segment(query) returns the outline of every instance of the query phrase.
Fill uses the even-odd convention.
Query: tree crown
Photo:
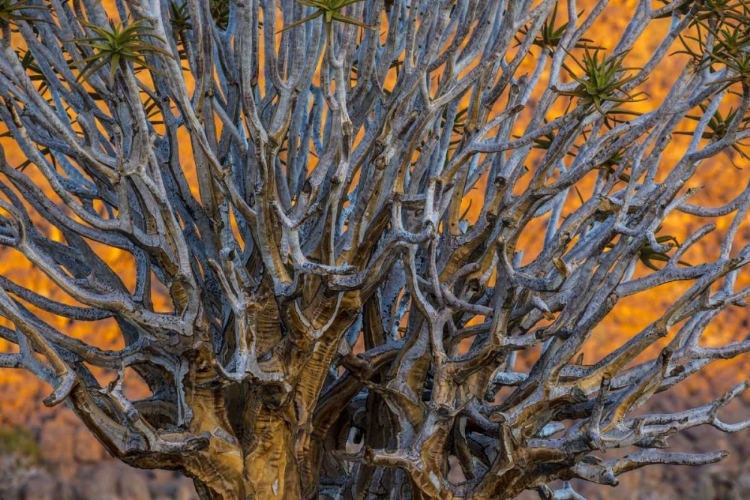
[[[573,498],[569,485],[554,493],[547,483],[575,478],[615,485],[619,474],[650,464],[705,464],[724,458],[724,452],[694,454],[660,451],[677,431],[706,424],[731,433],[750,423],[726,424],[717,413],[748,387],[742,382],[714,402],[680,413],[631,416],[630,412],[714,361],[750,351],[749,339],[709,348],[700,337],[718,314],[750,296],[743,268],[750,259],[750,246],[738,242],[750,203],[750,186],[716,207],[696,204],[701,168],[725,154],[743,165],[750,86],[750,9],[744,0],[638,1],[618,43],[607,48],[592,33],[608,2],[594,2],[582,13],[574,1],[278,0],[117,0],[109,11],[98,1],[0,1],[0,120],[26,160],[15,167],[0,154],[0,244],[18,252],[69,298],[56,301],[0,276],[0,336],[19,348],[0,356],[0,366],[27,369],[55,387],[45,404],[68,403],[111,453],[138,467],[178,468],[193,477],[204,498],[356,496],[385,490],[416,498],[506,498],[536,488],[543,498]],[[684,284],[679,295],[656,319],[595,363],[585,364],[581,354],[619,301],[669,283]],[[84,344],[54,326],[51,317],[87,322],[115,321],[126,346],[115,351]],[[689,256],[718,225],[693,223],[683,236],[664,228],[677,215],[725,221],[715,256],[700,263]],[[659,100],[643,91],[644,81],[675,59],[681,65]],[[640,66],[628,63],[639,41],[653,35],[653,25],[662,26],[661,37]],[[135,401],[123,393],[124,370],[138,374],[151,394]],[[131,275],[118,272],[100,249],[116,249],[133,260]],[[638,451],[604,461],[596,452],[625,446]],[[120,371],[115,381],[103,388],[99,369]]]

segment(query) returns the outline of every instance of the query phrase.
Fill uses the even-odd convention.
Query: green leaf
[[[328,25],[335,20],[343,23],[355,25],[367,29],[373,29],[375,28],[360,21],[340,13],[339,10],[347,6],[365,0],[296,0],[299,4],[311,7],[314,7],[318,9],[315,13],[286,26],[277,33],[282,33],[324,15],[324,20]]]
[[[161,54],[170,57],[174,57],[171,53],[156,46],[144,39],[148,37],[163,41],[161,37],[152,32],[146,21],[141,19],[134,22],[127,26],[123,26],[123,23],[115,24],[111,19],[108,28],[87,23],[82,23],[98,36],[86,38],[74,39],[73,42],[80,46],[89,48],[94,50],[94,54],[88,56],[77,62],[77,64],[85,64],[76,81],[86,80],[96,73],[106,64],[110,64],[109,77],[109,84],[113,84],[116,73],[125,62],[130,62],[138,68],[146,68],[155,73],[163,76],[162,72],[146,61],[144,54],[149,53]]]
[[[279,31],[279,33],[287,31],[312,20],[323,15],[324,12],[321,9],[313,14],[304,18],[285,27]]]

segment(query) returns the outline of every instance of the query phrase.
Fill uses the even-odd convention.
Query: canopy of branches
[[[0,337],[18,347],[0,355],[0,366],[30,370],[54,388],[45,404],[67,403],[112,454],[136,467],[179,469],[193,478],[201,498],[512,498],[531,488],[543,498],[578,498],[569,485],[554,491],[551,482],[576,478],[615,486],[619,474],[650,464],[696,465],[719,461],[726,453],[663,451],[671,434],[703,424],[733,433],[750,424],[723,422],[718,411],[748,388],[743,382],[713,402],[680,413],[631,415],[631,411],[716,360],[732,358],[750,350],[742,335],[725,345],[705,345],[701,336],[721,311],[746,304],[750,247],[739,243],[750,203],[744,144],[750,98],[750,7],[745,0],[634,1],[620,40],[608,47],[596,40],[596,24],[609,2],[590,2],[583,12],[575,0],[210,0],[1,0],[0,10],[0,115],[4,145],[17,147],[25,160],[15,163],[0,153],[0,243],[11,258],[26,259],[67,298],[51,300],[29,284],[0,277]],[[596,362],[586,363],[581,354],[620,301],[668,283],[681,285],[679,297],[642,329]],[[697,203],[701,168],[720,161],[739,188],[718,206]],[[86,344],[57,327],[60,318],[84,323],[91,332],[106,320],[117,324],[125,347],[114,351]],[[642,86],[667,60],[680,62],[662,96],[647,95]],[[149,390],[143,398],[128,397],[123,389],[124,372],[137,374]],[[721,225],[711,258],[697,262],[689,253]],[[677,213],[696,221],[682,235],[663,229]],[[133,261],[128,273],[117,272],[109,255],[115,250]],[[632,65],[632,52],[645,39],[652,41],[642,64]]]

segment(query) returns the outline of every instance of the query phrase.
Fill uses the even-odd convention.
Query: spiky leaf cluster
[[[158,53],[171,58],[171,54],[147,41],[149,37],[156,38],[147,20],[137,20],[127,25],[123,22],[117,23],[110,19],[108,28],[88,23],[83,24],[95,34],[90,37],[74,39],[75,44],[93,49],[94,53],[78,62],[82,67],[79,74],[79,80],[87,80],[109,63],[109,82],[112,83],[118,70],[128,63],[147,68],[158,74],[162,73],[146,60],[146,53]]]
[[[572,90],[560,90],[559,94],[580,99],[581,105],[585,107],[591,106],[604,116],[611,114],[627,114],[636,115],[639,113],[617,106],[605,112],[603,105],[608,102],[619,104],[637,102],[646,98],[642,92],[630,93],[623,88],[637,77],[632,74],[626,74],[630,70],[637,70],[638,68],[624,66],[624,62],[627,52],[622,53],[607,57],[602,53],[603,49],[585,47],[580,60],[574,55],[569,56],[581,71],[577,72],[564,63],[563,67],[574,81],[578,82],[579,86]]]
[[[28,15],[23,12],[25,10],[47,10],[47,8],[42,6],[32,4],[30,0],[0,0],[0,27],[10,25],[14,25],[20,21],[35,21],[40,22],[40,20],[36,17]]]
[[[294,0],[303,5],[318,9],[312,14],[296,22],[286,25],[282,31],[291,29],[318,18],[322,17],[327,25],[330,25],[334,20],[340,22],[357,26],[368,29],[372,29],[372,27],[358,20],[340,13],[340,10],[349,5],[351,5],[365,0]]]
[[[534,39],[533,44],[546,49],[552,51],[559,45],[566,31],[568,30],[569,22],[565,22],[557,26],[558,10],[558,3],[556,2],[550,17],[545,20],[539,33]],[[575,48],[583,48],[592,46],[594,42],[590,38],[580,37],[574,45]],[[528,35],[528,26],[524,26],[518,32],[523,35]],[[517,35],[517,40],[520,40]]]

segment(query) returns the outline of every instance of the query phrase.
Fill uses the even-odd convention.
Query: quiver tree
[[[51,300],[6,278],[0,278],[1,337],[19,347],[0,356],[0,366],[27,369],[55,388],[44,404],[68,404],[112,455],[136,467],[177,469],[192,477],[202,498],[512,498],[529,488],[546,498],[573,498],[570,487],[554,492],[547,483],[575,478],[615,486],[619,474],[650,464],[696,465],[719,461],[726,453],[687,454],[665,450],[669,435],[704,424],[733,433],[749,423],[724,423],[718,412],[748,387],[744,382],[713,402],[680,413],[631,416],[631,411],[710,363],[750,351],[749,339],[714,348],[700,344],[702,334],[717,314],[750,296],[741,268],[750,261],[750,248],[737,242],[750,205],[750,188],[721,206],[695,204],[700,166],[730,156],[742,161],[750,90],[749,10],[742,1],[639,1],[618,44],[603,46],[591,29],[608,2],[592,2],[583,14],[574,1],[508,1],[130,0],[103,4],[94,0],[0,1],[0,114],[7,144],[16,144],[26,161],[1,160],[0,241],[11,255],[22,255],[71,299]],[[683,283],[682,294],[656,320],[595,363],[585,363],[579,354],[620,299],[672,282]],[[55,328],[50,315],[81,322],[115,321],[126,347],[113,351],[87,345]],[[716,228],[712,222],[678,237],[661,229],[678,212],[696,219],[726,219],[714,257],[698,263],[685,255]],[[667,59],[682,64],[662,99],[638,89]],[[630,51],[657,24],[661,36],[641,68],[628,63]],[[134,401],[123,391],[124,372],[138,374],[151,393]],[[102,248],[128,253],[134,264],[128,277],[114,271]],[[110,384],[102,383],[102,369],[119,374]],[[730,165],[725,174],[747,181]]]

